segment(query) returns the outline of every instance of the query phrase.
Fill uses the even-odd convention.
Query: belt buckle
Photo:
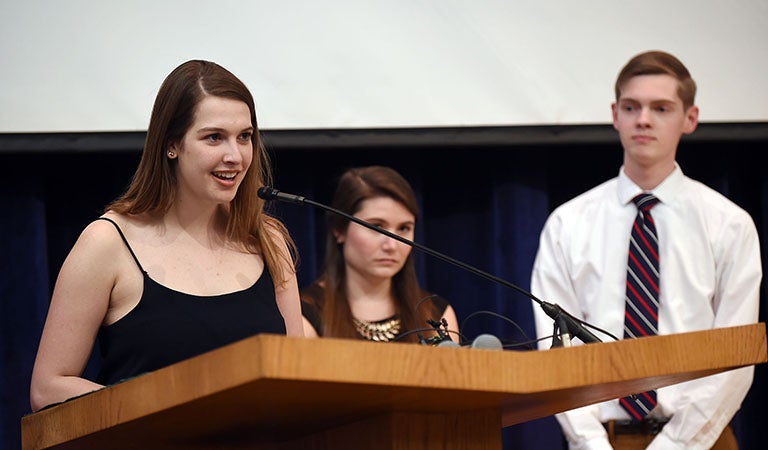
[[[662,419],[646,418],[641,421],[625,420],[613,420],[604,424],[607,430],[618,435],[622,434],[653,435],[659,434],[669,419]]]
[[[656,435],[660,433],[662,429],[669,420],[664,419],[662,420],[650,418],[647,418],[643,420],[645,430],[645,434],[650,435]]]

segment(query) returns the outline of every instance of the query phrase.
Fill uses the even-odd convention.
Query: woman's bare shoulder
[[[118,232],[114,224],[104,220],[95,219],[83,229],[74,246],[72,253],[77,254],[86,253],[89,257],[98,256],[102,256],[107,259],[112,251],[113,252],[122,241]]]
[[[139,216],[131,216],[108,211],[99,218],[94,220],[85,227],[80,236],[76,245],[97,253],[106,253],[107,256],[119,246],[125,246],[122,235],[129,235],[134,233],[136,229],[142,228],[148,224],[148,220]]]

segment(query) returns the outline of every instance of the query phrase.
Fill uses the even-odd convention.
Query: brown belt
[[[639,435],[655,435],[661,432],[662,429],[669,419],[655,419],[647,418],[641,421],[621,420],[612,420],[603,424],[610,435],[632,434]]]

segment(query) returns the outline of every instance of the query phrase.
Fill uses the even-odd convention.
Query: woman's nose
[[[240,151],[240,147],[236,141],[228,140],[225,145],[225,152],[223,160],[226,162],[236,164],[242,162],[242,155]]]

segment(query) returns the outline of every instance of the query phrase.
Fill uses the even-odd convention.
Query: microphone
[[[461,261],[436,251],[419,243],[412,241],[332,207],[313,201],[302,196],[284,193],[274,188],[267,186],[263,186],[257,190],[257,195],[264,200],[275,200],[295,204],[306,204],[343,217],[362,226],[375,231],[419,250],[431,256],[452,264],[476,275],[511,289],[525,296],[540,305],[543,311],[558,324],[564,324],[566,329],[562,330],[586,343],[598,343],[602,341],[589,331],[582,324],[598,329],[570,315],[558,305],[544,301],[514,284]]]
[[[495,336],[490,334],[480,334],[474,339],[469,347],[473,349],[492,350],[503,350],[503,345],[499,339]],[[452,347],[457,348],[462,346],[451,340],[444,340],[435,345],[438,347]]]
[[[501,341],[496,336],[489,334],[479,334],[473,341],[470,348],[476,349],[499,350],[503,350],[503,346]]]
[[[262,186],[264,187],[259,188],[257,192],[258,197],[263,199],[267,201],[277,200],[289,203],[300,204],[305,203],[306,199],[301,196],[283,193],[276,189],[266,186]]]
[[[584,322],[572,316],[556,304],[540,301],[539,304],[547,315],[554,320],[556,325],[561,330],[561,338],[563,342],[563,346],[570,346],[571,337],[575,337],[586,343],[596,343],[603,342],[582,325]]]

